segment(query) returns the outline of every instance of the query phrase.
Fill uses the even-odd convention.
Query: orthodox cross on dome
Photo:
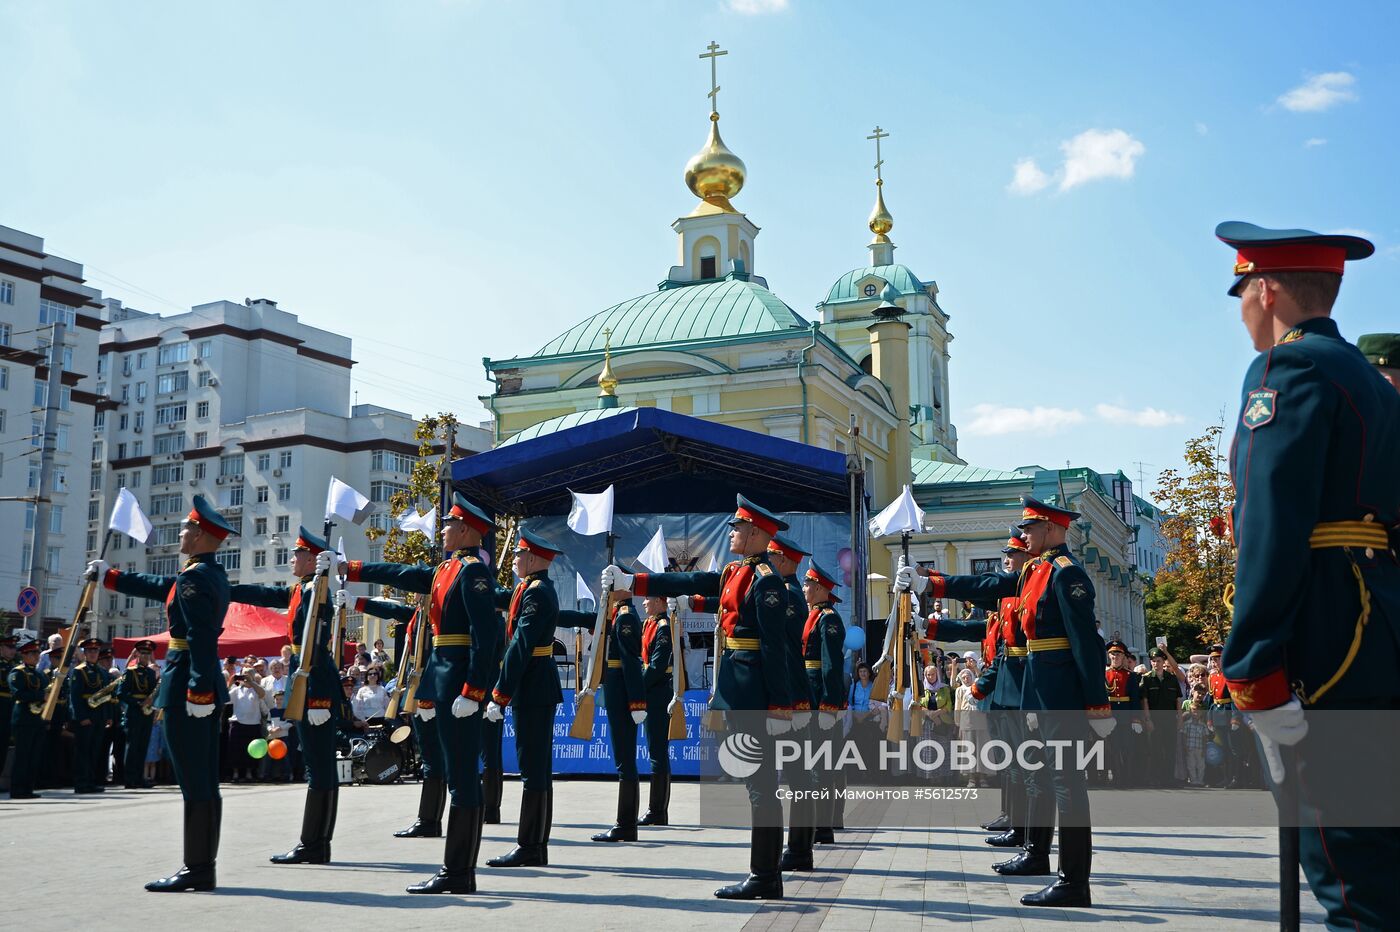
[[[702,59],[710,59],[712,87],[707,96],[711,99],[712,111],[712,120],[718,118],[717,105],[717,96],[721,88],[717,82],[717,58],[728,54],[727,50],[721,50],[717,42],[713,41],[707,46],[707,53],[701,53],[698,57]]]
[[[877,185],[882,186],[882,181],[881,170],[883,163],[881,156],[881,149],[880,142],[882,138],[887,138],[890,134],[884,131],[877,125],[874,130],[872,135],[865,137],[869,140],[874,140],[876,147],[877,160],[874,166],[877,176]]]

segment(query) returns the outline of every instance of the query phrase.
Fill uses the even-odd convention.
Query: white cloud
[[[990,436],[1035,431],[1045,433],[1055,431],[1062,427],[1083,422],[1085,418],[1080,410],[1037,406],[1033,408],[1023,408],[983,403],[975,405],[971,408],[972,420],[961,429],[964,434]]]
[[[1014,194],[1027,195],[1035,193],[1045,188],[1050,182],[1050,178],[1038,165],[1033,158],[1024,158],[1017,161],[1013,169],[1013,179],[1007,186],[1007,190]]]
[[[1204,136],[1209,133],[1209,128],[1204,122],[1195,122],[1195,131],[1197,135]]]
[[[1277,103],[1292,112],[1317,112],[1329,109],[1337,104],[1357,100],[1357,95],[1353,89],[1357,79],[1349,72],[1330,72],[1311,76],[1302,84],[1286,92],[1277,99]]]
[[[1094,410],[1098,418],[1111,424],[1156,428],[1185,422],[1185,416],[1149,407],[1137,410],[1106,404],[1097,404]]]
[[[1061,149],[1066,156],[1059,190],[1064,191],[1090,181],[1106,178],[1131,178],[1135,171],[1136,160],[1145,153],[1145,145],[1123,130],[1088,130],[1061,144]]]
[[[724,6],[728,11],[744,15],[760,15],[785,11],[790,7],[790,0],[725,0]]]
[[[1306,140],[1302,145],[1306,148],[1311,148],[1323,146],[1327,145],[1327,139],[1318,137],[1313,137]]]

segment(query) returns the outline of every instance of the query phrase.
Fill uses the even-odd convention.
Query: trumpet
[[[95,709],[108,702],[116,701],[115,693],[123,681],[123,677],[117,677],[110,683],[86,698],[89,707]]]

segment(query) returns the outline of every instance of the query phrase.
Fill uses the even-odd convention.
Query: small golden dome
[[[604,329],[605,343],[604,363],[597,380],[600,387],[599,398],[615,398],[616,390],[619,381],[616,377],[611,366],[610,339],[611,329]]]
[[[685,169],[685,182],[690,191],[704,201],[727,212],[737,212],[728,201],[742,190],[746,174],[746,168],[742,160],[725,146],[718,131],[718,113],[712,113],[710,133],[706,145],[689,160]]]
[[[877,201],[868,221],[869,228],[875,235],[875,242],[882,243],[890,242],[887,235],[893,226],[893,218],[883,201],[882,188],[882,182],[877,181]]]

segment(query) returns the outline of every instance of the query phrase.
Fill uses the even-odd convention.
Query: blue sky
[[[1313,4],[852,3],[764,0],[616,3],[437,2],[242,4],[0,2],[0,223],[44,236],[51,251],[86,263],[93,285],[139,309],[168,313],[217,299],[269,296],[310,323],[354,337],[358,398],[419,413],[450,407],[469,419],[484,418],[482,358],[527,354],[584,316],[655,287],[675,260],[671,221],[693,205],[680,174],[706,133],[708,67],[695,57],[712,38],[730,51],[720,70],[724,140],[748,163],[749,182],[735,204],[762,228],[754,263],[778,295],[806,315],[840,274],[865,262],[873,154],[865,138],[877,122],[887,130],[885,176],[898,259],[938,285],[953,328],[951,401],[965,459],[982,466],[1079,464],[1151,474],[1178,460],[1184,438],[1237,411],[1238,382],[1252,354],[1226,287],[1233,255],[1210,235],[1219,219],[1366,232],[1379,255],[1350,269],[1336,316],[1345,336],[1400,327],[1400,206],[1395,173],[1400,59],[1392,49],[1400,8],[1374,3],[1338,10]]]

